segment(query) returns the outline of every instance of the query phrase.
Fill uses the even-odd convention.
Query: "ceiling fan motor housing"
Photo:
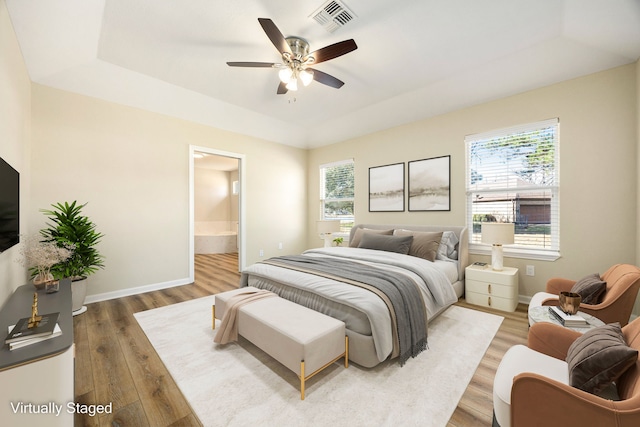
[[[290,47],[292,54],[290,58],[288,52],[283,53],[283,57],[286,62],[296,61],[300,63],[311,63],[315,60],[311,57],[307,58],[309,54],[309,43],[305,40],[301,38],[297,37],[287,37],[285,40]]]

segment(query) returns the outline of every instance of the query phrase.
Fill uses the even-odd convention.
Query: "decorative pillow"
[[[352,240],[349,245],[351,247],[359,247],[359,244],[363,235],[368,233],[372,234],[389,235],[393,235],[393,229],[385,230],[381,230],[365,228],[358,228],[355,232]]]
[[[442,232],[422,232],[407,230],[397,229],[393,232],[395,236],[412,236],[413,238],[408,254],[409,255],[425,259],[433,262],[436,258],[436,256],[443,234]]]
[[[606,289],[606,282],[602,281],[598,273],[589,275],[577,281],[572,287],[571,292],[580,294],[582,303],[589,304],[598,304],[602,295]]]
[[[404,254],[408,254],[410,248],[413,240],[413,236],[403,236],[405,237],[385,235],[370,233],[364,233],[358,247],[362,248],[379,250]]]
[[[436,257],[436,259],[446,261],[457,260],[457,252],[456,247],[459,243],[459,239],[453,231],[444,231],[442,237],[438,250]]]
[[[619,323],[613,323],[592,329],[574,341],[568,351],[566,360],[569,367],[569,381],[571,386],[595,394],[604,389],[621,375],[630,367],[635,364],[638,358],[638,350],[629,347],[626,343]]]

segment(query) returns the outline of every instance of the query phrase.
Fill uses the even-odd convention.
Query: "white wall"
[[[8,13],[5,0],[0,0],[0,156],[20,173],[21,206],[20,225],[21,233],[25,233],[27,229],[27,213],[30,207],[29,198],[29,168],[31,95],[30,90],[30,81]],[[19,249],[21,245],[16,245],[0,254],[0,305],[1,307],[15,288],[26,283],[27,277],[26,269],[16,262],[20,255]]]
[[[247,264],[258,261],[260,248],[266,257],[305,250],[306,234],[306,151],[100,100],[34,84],[32,88],[33,98],[32,207],[30,214],[33,229],[38,230],[46,221],[38,210],[60,201],[88,202],[86,213],[106,236],[98,248],[106,257],[106,267],[90,278],[89,295],[119,292],[150,285],[187,283],[189,272],[189,145],[212,148],[245,155],[246,222]],[[279,242],[283,242],[283,251],[277,250]]]
[[[308,245],[318,245],[312,225],[318,218],[318,165],[351,157],[355,159],[356,197],[355,206],[356,222],[465,225],[465,135],[558,117],[560,121],[560,147],[561,169],[560,212],[561,258],[553,262],[505,258],[505,265],[520,268],[520,295],[530,296],[543,289],[547,280],[552,276],[579,277],[596,272],[601,273],[614,263],[637,263],[636,246],[638,222],[638,160],[637,151],[639,134],[637,106],[638,94],[636,82],[638,75],[637,64],[632,64],[502,99],[365,136],[337,144],[312,150],[309,155],[309,232]],[[451,154],[451,212],[368,213],[368,168],[382,165],[434,157]],[[524,276],[525,265],[535,265],[535,277]],[[474,256],[472,261],[489,259],[482,256]]]

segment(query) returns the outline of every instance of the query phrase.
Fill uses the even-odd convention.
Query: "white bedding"
[[[264,287],[265,280],[272,283],[280,283],[305,293],[305,298],[311,301],[304,304],[344,321],[348,329],[364,335],[368,334],[372,335],[378,360],[383,362],[392,352],[393,346],[390,316],[386,305],[377,295],[365,289],[334,280],[273,265],[258,263],[251,266],[244,271],[242,285]],[[308,250],[304,254],[308,256],[319,257],[335,257],[344,258],[382,268],[410,277],[419,286],[425,302],[428,318],[434,316],[458,300],[451,283],[458,280],[457,263],[442,261],[432,262],[416,257],[388,252],[350,247],[333,247]],[[309,292],[317,296],[309,298]]]

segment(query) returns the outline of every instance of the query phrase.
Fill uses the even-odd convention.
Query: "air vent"
[[[334,0],[330,0],[324,4],[310,16],[312,18],[328,31],[332,33],[357,17],[351,10],[350,11],[344,3]]]

